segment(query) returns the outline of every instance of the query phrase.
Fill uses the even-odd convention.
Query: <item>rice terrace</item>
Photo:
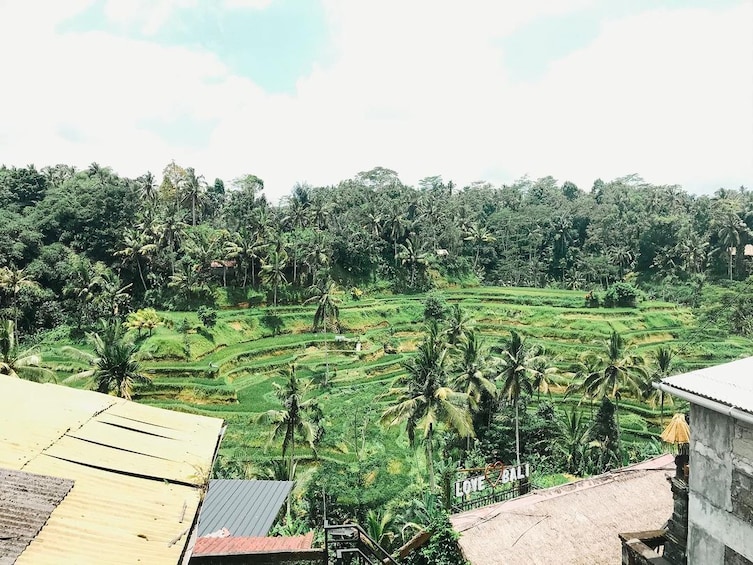
[[[277,441],[269,443],[269,427],[255,421],[255,415],[280,407],[272,383],[283,384],[285,371],[293,365],[299,379],[313,383],[307,395],[318,400],[325,432],[314,452],[304,445],[296,449],[297,475],[303,485],[323,460],[351,474],[368,457],[385,465],[364,467],[362,480],[375,482],[379,473],[402,477],[401,485],[424,480],[423,462],[410,447],[401,426],[381,427],[378,419],[391,400],[386,396],[394,380],[405,372],[405,363],[414,355],[424,329],[427,298],[440,303],[448,316],[453,305],[459,305],[467,317],[467,324],[480,333],[485,349],[493,349],[509,339],[511,329],[520,332],[529,343],[539,345],[554,365],[547,392],[536,391],[526,409],[533,414],[540,403],[552,402],[559,412],[571,407],[593,414],[594,407],[577,394],[565,395],[578,371],[578,364],[590,350],[598,354],[612,331],[618,332],[635,352],[649,359],[660,346],[683,352],[675,370],[689,370],[734,359],[748,352],[751,344],[747,338],[726,335],[714,329],[699,327],[689,308],[666,302],[645,299],[634,308],[588,308],[582,291],[504,287],[449,288],[428,294],[359,296],[339,291],[339,332],[311,332],[315,306],[229,307],[218,311],[215,325],[205,327],[194,312],[159,312],[162,323],[148,333],[140,330],[138,358],[152,383],[135,388],[134,398],[149,405],[224,418],[228,426],[216,468],[221,476],[270,477],[269,460],[284,461]],[[660,405],[627,395],[621,400],[620,425],[627,451],[636,450],[659,437]],[[58,381],[86,368],[62,348],[54,347],[43,352],[46,365],[58,373]],[[535,475],[536,484],[547,485],[569,480],[560,473],[541,474]]]

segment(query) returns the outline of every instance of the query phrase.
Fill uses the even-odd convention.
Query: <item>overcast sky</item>
[[[193,167],[210,181],[252,173],[265,180],[267,195],[275,201],[296,183],[331,184],[378,165],[393,169],[410,185],[429,175],[441,175],[461,186],[480,179],[497,184],[550,175],[589,190],[596,178],[607,180],[634,173],[653,183],[680,184],[693,193],[710,193],[720,187],[753,186],[753,0],[535,0],[452,0],[0,0],[2,83],[0,94],[0,163],[19,166],[64,163],[84,167],[95,161],[129,177],[152,171],[159,174],[169,161]]]

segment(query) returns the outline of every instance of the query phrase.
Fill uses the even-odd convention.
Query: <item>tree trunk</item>
[[[619,459],[619,465],[622,466],[623,462],[621,440],[621,436],[619,416],[619,395],[615,395],[615,411],[614,415],[615,419],[617,435],[617,452]]]
[[[324,332],[325,359],[325,371],[324,386],[326,387],[328,386],[329,370],[328,351],[327,334],[327,324],[326,307],[325,307],[323,316]]]
[[[435,494],[436,486],[434,474],[433,455],[432,436],[433,438],[433,427],[430,423],[429,431],[426,440],[427,444],[426,445],[427,467],[428,472],[429,476],[430,488],[430,492]]]
[[[660,427],[663,431],[663,422],[664,402],[664,395],[663,391],[660,390]]]
[[[515,426],[516,448],[516,457],[517,465],[519,466],[521,465],[520,452],[519,424],[519,415],[518,400],[516,399],[514,403],[515,405]]]
[[[136,261],[140,278],[145,291],[147,290],[147,285],[146,285],[142,270],[138,256],[136,256]]]

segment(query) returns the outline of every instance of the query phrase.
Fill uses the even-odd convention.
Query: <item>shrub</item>
[[[635,307],[641,292],[634,286],[628,283],[622,282],[616,282],[607,289],[604,298],[604,305],[608,307]]]
[[[216,325],[217,317],[217,311],[213,308],[205,306],[199,306],[197,313],[199,319],[206,328],[211,328]]]
[[[423,315],[425,320],[432,320],[441,321],[445,319],[447,308],[446,302],[441,295],[433,294],[428,296],[424,304],[424,310]]]

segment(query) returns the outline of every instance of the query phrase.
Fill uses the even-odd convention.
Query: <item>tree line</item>
[[[588,190],[548,177],[535,180],[524,178],[503,187],[479,182],[460,188],[438,176],[424,178],[415,186],[405,185],[394,171],[378,167],[331,186],[296,185],[278,205],[266,200],[263,180],[250,174],[225,184],[220,178],[209,184],[196,170],[172,162],[165,167],[160,184],[151,172],[131,180],[95,163],[83,171],[64,165],[0,169],[0,318],[12,320],[23,334],[66,323],[77,329],[91,329],[97,320],[142,307],[185,309],[215,302],[218,288],[235,302],[300,303],[308,297],[308,287],[330,278],[346,289],[380,285],[401,292],[424,291],[438,280],[498,285],[547,286],[589,290],[605,288],[619,280],[638,284],[664,298],[692,302],[707,280],[743,279],[749,276],[744,247],[753,240],[753,193],[743,187],[737,190],[720,189],[712,196],[692,196],[676,185],[652,185],[634,175],[605,182],[597,179]]]

